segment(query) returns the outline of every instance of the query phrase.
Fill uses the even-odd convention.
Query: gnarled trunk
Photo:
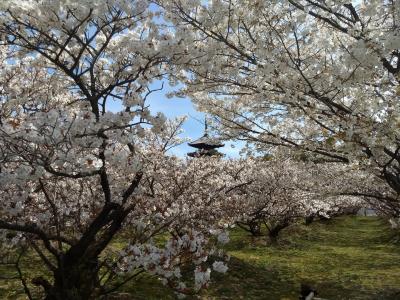
[[[314,222],[315,217],[314,215],[310,215],[310,216],[305,217],[305,225],[309,225]]]
[[[273,224],[267,227],[268,229],[268,236],[270,240],[272,243],[276,243],[280,232],[282,230],[290,225],[290,223],[286,221],[282,222],[281,222]]]
[[[91,259],[83,258],[73,263],[68,264],[68,261],[62,261],[62,266],[54,271],[54,284],[45,290],[46,295],[45,300],[86,300],[93,299],[94,290],[99,287],[98,270],[99,270],[98,258]]]

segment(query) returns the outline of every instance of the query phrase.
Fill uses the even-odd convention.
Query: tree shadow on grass
[[[264,267],[260,266],[256,263],[253,264],[236,258],[232,258],[229,264],[229,273],[222,275],[218,274],[214,275],[210,289],[204,292],[201,299],[223,299],[276,300],[287,300],[298,299],[300,290],[300,284],[305,283],[314,287],[318,292],[320,297],[325,299],[336,300],[393,300],[400,299],[400,289],[375,290],[356,285],[352,285],[348,282],[344,284],[340,282],[325,280],[322,275],[319,281],[311,276],[294,276],[290,280],[283,272],[289,271],[275,269],[273,266],[269,267]]]
[[[320,291],[320,297],[328,299],[400,299],[400,285],[396,284],[400,268],[400,252],[397,246],[389,242],[390,230],[386,223],[377,218],[349,217],[342,217],[332,220],[317,222],[309,226],[296,225],[291,228],[289,233],[283,232],[283,238],[278,245],[266,246],[265,237],[254,238],[245,233],[235,229],[231,233],[231,242],[227,245],[227,249],[234,257],[229,265],[230,269],[224,277],[217,276],[208,294],[212,297],[207,299],[297,299],[301,283],[309,283]]]

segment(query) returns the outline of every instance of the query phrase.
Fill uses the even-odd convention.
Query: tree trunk
[[[80,260],[75,263],[69,264],[65,263],[63,268],[60,268],[54,271],[54,283],[50,288],[46,290],[46,300],[86,300],[93,299],[95,289],[99,287],[98,270],[98,261],[96,257],[95,259],[86,259]]]
[[[314,215],[309,215],[311,216],[307,216],[305,219],[305,225],[309,225],[313,222],[315,217]]]
[[[269,239],[273,244],[277,243],[277,241],[279,233],[280,230],[271,230],[268,235]]]
[[[272,243],[276,243],[280,232],[285,228],[289,226],[289,223],[285,222],[281,223],[278,223],[272,226],[272,224],[269,228],[268,233],[269,238]]]

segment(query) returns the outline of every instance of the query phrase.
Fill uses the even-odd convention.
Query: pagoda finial
[[[208,121],[209,121],[207,116],[205,116],[204,127],[205,125],[204,130],[205,130],[204,135],[200,138],[192,142],[188,143],[189,146],[199,149],[195,152],[188,153],[188,156],[194,157],[209,156],[222,156],[222,154],[217,151],[216,148],[219,148],[225,146],[218,139],[210,137],[208,134]]]

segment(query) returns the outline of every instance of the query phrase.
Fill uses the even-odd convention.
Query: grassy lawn
[[[386,223],[374,217],[343,217],[325,222],[317,222],[309,226],[299,225],[293,226],[282,233],[282,238],[277,246],[267,246],[264,238],[253,238],[239,229],[231,231],[231,241],[226,248],[231,256],[228,273],[224,275],[213,273],[211,288],[201,293],[197,299],[297,299],[301,283],[312,284],[319,292],[319,296],[328,299],[368,299],[391,300],[400,299],[400,244],[392,242],[392,233]],[[175,299],[172,293],[166,289],[154,278],[145,275],[134,282],[128,284],[122,289],[133,296],[123,299]],[[0,299],[24,299],[21,294],[22,290],[17,283],[0,281]],[[35,261],[30,259],[31,273],[35,272]]]

